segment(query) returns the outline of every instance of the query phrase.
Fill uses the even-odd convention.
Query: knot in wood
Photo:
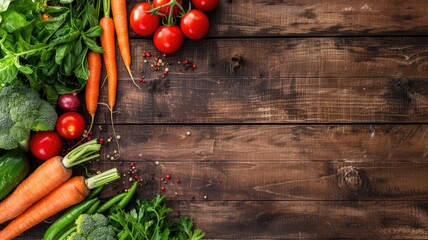
[[[339,188],[341,188],[350,191],[355,192],[363,190],[364,184],[363,176],[362,173],[357,168],[353,167],[346,167],[338,170],[338,184]]]
[[[354,191],[356,191],[363,187],[363,180],[360,175],[359,171],[353,167],[352,166],[349,170],[344,173],[343,178],[344,183],[347,189]]]
[[[234,55],[234,57],[233,55],[230,61],[230,67],[232,71],[232,72],[236,72],[237,70],[241,65],[243,61],[243,60],[242,56],[238,55]]]

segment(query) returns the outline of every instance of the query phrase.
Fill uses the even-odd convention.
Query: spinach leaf
[[[88,49],[86,46],[84,49],[78,57],[77,60],[77,65],[74,71],[74,75],[75,74],[77,78],[86,79],[89,77],[89,73],[88,64],[86,56]]]
[[[9,9],[9,10],[6,11],[2,13],[2,21],[0,25],[1,28],[5,30],[9,33],[12,33],[21,28],[29,25],[32,22],[28,22],[24,16],[20,14],[15,11]]]
[[[2,58],[4,59],[0,59],[0,88],[5,85],[10,84],[8,85],[13,85],[17,84],[18,80],[17,82],[18,69],[15,65],[13,60],[10,58]]]
[[[70,53],[65,56],[63,64],[63,71],[64,75],[69,76],[71,75],[73,68],[74,70],[75,61],[74,63],[75,57],[73,53]]]
[[[55,60],[56,64],[61,65],[63,61],[64,57],[65,57],[69,54],[72,49],[74,45],[74,42],[70,42],[68,43],[62,44],[58,46],[56,52],[55,56]]]
[[[40,31],[36,37],[38,41],[43,42],[47,42],[50,37],[63,25],[67,18],[69,11],[65,9],[65,12],[59,15],[49,19],[37,22],[36,27],[41,30]]]
[[[95,52],[101,53],[105,53],[104,52],[103,48],[96,43],[93,39],[85,37],[83,37],[84,42],[88,48]]]
[[[93,27],[92,27],[85,32],[84,33],[85,36],[90,38],[95,37],[100,37],[102,33],[102,29],[101,26],[95,26]]]
[[[25,74],[32,74],[33,72],[32,68],[28,65],[22,65],[18,59],[14,62],[15,67],[20,71]]]
[[[65,35],[57,37],[58,38],[53,39],[50,43],[50,45],[56,45],[58,44],[70,42],[76,39],[80,36],[80,31],[73,29],[73,30]]]

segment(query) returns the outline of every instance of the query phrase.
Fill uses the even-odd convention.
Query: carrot
[[[111,169],[95,176],[87,179],[81,176],[77,176],[70,179],[44,197],[7,225],[0,233],[0,239],[5,240],[12,239],[46,219],[65,209],[81,202],[90,194],[90,190],[114,180],[120,178],[117,169]]]
[[[99,157],[99,154],[93,154],[100,150],[101,145],[99,145],[95,139],[76,148],[64,157],[59,156],[53,157],[42,164],[29,176],[21,183],[17,187],[11,195],[10,195],[0,203],[0,224],[12,219],[23,213],[27,209],[36,202],[48,194],[70,178],[72,174],[72,170],[71,167],[86,161]]]
[[[87,57],[88,61],[89,75],[86,85],[85,93],[86,107],[91,117],[91,122],[88,133],[92,128],[98,104],[99,94],[100,83],[101,71],[102,64],[101,63],[101,56],[98,52],[90,51]]]
[[[110,4],[109,0],[104,0],[104,12],[105,16],[100,20],[100,26],[102,27],[103,31],[101,35],[101,44],[104,51],[103,58],[104,56],[104,62],[106,69],[108,81],[108,104],[111,109],[113,109],[116,101],[117,85],[117,70],[116,57],[115,34],[114,23],[113,19],[109,16],[110,12]]]
[[[117,35],[118,44],[121,55],[125,66],[135,86],[141,89],[136,83],[134,79],[130,68],[131,64],[131,58],[129,38],[128,31],[126,0],[111,0],[111,9],[113,16],[115,28]]]
[[[118,159],[120,154],[120,148],[114,126],[113,119],[113,109],[115,105],[116,100],[117,88],[117,71],[116,56],[115,35],[114,22],[110,15],[110,0],[103,0],[104,16],[100,21],[100,26],[102,27],[103,31],[101,35],[101,44],[104,51],[103,58],[104,56],[104,63],[106,68],[108,83],[108,105],[106,104],[110,112],[111,123],[117,148],[116,158],[112,157],[114,159]]]

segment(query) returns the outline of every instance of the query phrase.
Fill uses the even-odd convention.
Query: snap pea
[[[79,215],[83,213],[93,205],[98,199],[96,198],[94,199],[90,199],[83,202],[71,208],[64,214],[53,223],[46,231],[43,238],[45,240],[52,240],[57,239],[57,237],[67,226],[75,221]]]
[[[123,192],[111,198],[106,202],[99,207],[96,212],[98,213],[102,213],[108,210],[114,205],[123,199],[127,193],[125,192]]]
[[[95,202],[86,212],[87,214],[91,215],[95,213],[97,209],[100,204],[101,201],[99,200]]]
[[[101,185],[103,186],[100,186],[92,190],[91,194],[87,197],[87,199],[91,199],[96,197],[103,189],[105,185]]]
[[[137,189],[138,183],[136,182],[134,182],[130,189],[128,191],[126,196],[121,199],[121,200],[116,207],[116,208],[121,209],[123,209],[130,201],[135,194]]]
[[[72,233],[76,230],[76,226],[73,226],[65,232],[57,239],[59,240],[64,240]]]

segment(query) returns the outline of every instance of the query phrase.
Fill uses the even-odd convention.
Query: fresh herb
[[[0,89],[7,85],[28,85],[37,91],[41,91],[49,102],[54,103],[60,94],[80,91],[85,85],[89,74],[86,55],[89,49],[98,52],[103,52],[103,49],[92,39],[101,35],[102,30],[98,23],[98,14],[99,10],[94,7],[94,0],[84,0],[66,1],[71,3],[60,5],[51,0],[47,6],[46,0],[14,0],[0,5],[0,54]]]
[[[167,219],[167,214],[173,211],[163,203],[164,197],[157,195],[150,201],[145,200],[141,201],[137,201],[137,208],[132,209],[128,212],[120,209],[115,210],[109,217],[113,225],[119,239],[124,240],[131,240],[135,239],[142,240],[149,240],[153,239],[166,240],[170,239],[175,240],[197,240],[202,239],[206,235],[199,229],[193,230],[193,221],[186,217],[180,217],[180,221],[178,223]]]

